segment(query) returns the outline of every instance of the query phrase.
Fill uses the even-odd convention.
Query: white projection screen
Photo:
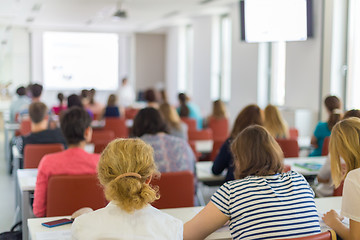
[[[85,89],[94,88],[97,90],[113,90],[118,88],[118,80],[119,52],[118,35],[109,33],[96,33],[62,32],[43,32],[43,75],[44,79],[43,84],[46,89],[53,90],[62,90]]]

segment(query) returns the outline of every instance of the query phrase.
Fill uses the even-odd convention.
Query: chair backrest
[[[126,138],[129,136],[128,129],[126,125],[126,121],[125,118],[124,118],[109,117],[105,118],[105,124],[104,129],[106,130],[110,130],[114,132],[116,138]]]
[[[94,153],[100,153],[104,150],[108,143],[115,139],[115,134],[113,131],[109,130],[100,129],[96,130],[96,128],[93,132],[91,142],[92,143],[94,144]]]
[[[182,171],[180,172],[172,172],[162,173],[160,179],[156,179],[152,180],[151,185],[155,186],[159,186],[160,199],[152,203],[153,206],[160,209],[169,208],[190,207],[194,207],[194,196],[195,192],[194,187],[194,175],[189,171]]]
[[[125,118],[128,119],[134,119],[137,114],[139,110],[140,109],[130,108],[126,108],[125,111]]]
[[[24,150],[24,168],[37,168],[40,162],[40,161],[44,155],[57,152],[60,152],[64,150],[64,148],[63,144],[59,143],[56,143],[52,144],[26,144]]]
[[[289,171],[291,171],[291,166],[289,165],[284,164],[283,174],[284,173],[285,173]]]
[[[19,133],[19,134],[23,136],[27,135],[31,133],[31,121],[28,117],[27,119],[23,119],[20,124]]]
[[[224,140],[214,140],[213,144],[213,148],[212,151],[210,155],[210,160],[213,161],[214,161],[220,150],[220,149],[224,143],[226,141]]]
[[[340,187],[335,188],[333,192],[333,196],[342,196],[343,190],[344,181],[342,181],[340,185],[338,186]]]
[[[294,238],[286,238],[289,240],[335,240],[337,239],[336,234],[333,230],[331,230],[317,234],[304,237]],[[278,240],[280,240],[279,238]]]
[[[324,141],[323,142],[322,151],[321,155],[323,156],[327,156],[329,151],[329,145],[330,137],[325,137]]]
[[[46,217],[70,215],[77,210],[84,207],[89,207],[95,210],[106,206],[106,201],[103,190],[98,181],[96,174],[91,174],[89,175],[55,175],[50,177],[48,183],[47,192],[46,213]]]
[[[213,134],[211,129],[206,129],[202,130],[192,130],[188,131],[188,138],[190,141],[203,140],[212,140],[213,138]]]
[[[299,133],[297,128],[289,128],[289,138],[296,139],[298,139]]]
[[[227,118],[217,118],[211,117],[209,120],[209,128],[212,130],[213,134],[213,140],[216,141],[225,141],[229,136],[229,122]]]
[[[195,119],[187,117],[181,117],[181,121],[185,123],[185,125],[186,123],[188,127],[188,131],[192,131],[197,129],[197,124]]]
[[[299,157],[299,148],[298,143],[296,139],[276,139],[276,140],[280,146],[284,154],[285,159],[286,158],[293,157]]]

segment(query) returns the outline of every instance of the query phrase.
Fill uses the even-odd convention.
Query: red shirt
[[[47,190],[48,180],[50,176],[55,175],[73,175],[88,174],[92,174],[96,173],[97,164],[99,160],[100,156],[99,154],[91,154],[87,152],[80,148],[70,148],[70,149],[57,153],[45,155],[41,160],[38,168],[38,172],[34,196],[33,210],[34,214],[38,217],[44,217],[46,214],[46,206]]]

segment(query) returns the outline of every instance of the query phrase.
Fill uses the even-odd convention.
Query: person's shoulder
[[[147,213],[148,214],[154,217],[154,219],[160,220],[168,224],[179,225],[179,224],[182,225],[182,221],[166,213],[161,211],[162,210],[157,209],[154,207],[150,205],[145,208]]]
[[[358,168],[353,170],[352,170],[348,173],[346,178],[345,181],[351,181],[358,182],[360,185],[360,168]]]

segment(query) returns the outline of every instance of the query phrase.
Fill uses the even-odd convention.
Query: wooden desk
[[[50,233],[55,234],[61,234],[66,237],[62,239],[71,239],[70,234],[71,225],[70,224],[57,227],[53,228],[47,228],[41,225],[42,222],[57,220],[65,217],[51,217],[49,218],[40,218],[28,219],[29,232],[32,240],[37,240],[38,234]],[[203,207],[192,207],[190,208],[183,208],[167,209],[161,210],[164,212],[174,217],[180,219],[184,223],[188,221],[194,217]],[[315,199],[315,201],[319,214],[323,213],[332,209],[341,209],[341,197],[330,197],[328,198],[319,198]],[[205,239],[232,239],[230,232],[227,226],[218,230],[210,235]],[[321,230],[325,231],[329,228],[320,220]],[[64,216],[68,218],[70,216]]]
[[[293,170],[305,176],[316,176],[319,172],[320,169],[316,170],[312,170],[306,169],[302,167],[297,166],[296,164],[313,163],[318,164],[322,166],[325,163],[327,156],[322,156],[318,157],[306,157],[290,158],[286,158],[284,159],[284,163],[291,166],[291,170]]]

